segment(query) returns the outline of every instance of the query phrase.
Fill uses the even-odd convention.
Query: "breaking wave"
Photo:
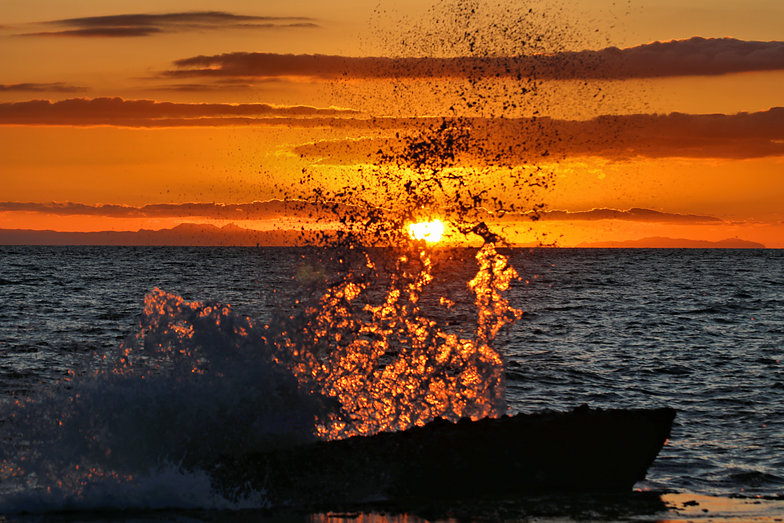
[[[88,372],[71,374],[67,380],[39,394],[2,405],[4,451],[2,456],[0,509],[9,512],[113,507],[158,508],[262,508],[266,503],[263,492],[244,493],[239,499],[215,492],[207,472],[217,460],[328,439],[406,429],[441,417],[453,420],[497,416],[505,412],[503,360],[491,345],[499,329],[522,314],[509,306],[501,294],[517,274],[489,244],[477,252],[478,271],[469,284],[476,316],[471,336],[446,331],[423,311],[423,293],[434,279],[431,256],[421,243],[412,251],[384,252],[385,260],[392,256],[394,270],[383,275],[366,253],[363,265],[332,281],[303,284],[295,301],[281,306],[271,322],[264,324],[234,312],[228,304],[192,302],[156,288],[146,296],[138,332],[114,354],[103,356]],[[446,310],[457,305],[445,298],[435,305]]]
[[[0,511],[116,507],[154,508],[175,507],[228,508],[265,506],[264,492],[243,493],[238,499],[215,492],[208,470],[223,457],[239,457],[276,448],[421,426],[439,417],[451,420],[499,416],[505,412],[503,359],[493,342],[504,327],[522,316],[502,295],[518,274],[493,246],[504,242],[483,220],[498,220],[509,212],[535,215],[542,205],[533,203],[532,194],[552,183],[553,173],[493,148],[494,139],[481,129],[481,122],[462,113],[492,119],[518,107],[537,86],[534,75],[501,87],[468,69],[463,83],[424,85],[439,97],[451,89],[455,101],[443,117],[430,119],[403,132],[376,154],[369,169],[337,180],[326,180],[318,169],[305,169],[298,186],[311,194],[285,194],[339,214],[320,218],[341,224],[328,243],[340,250],[331,261],[316,260],[296,271],[299,287],[281,298],[269,323],[236,314],[228,304],[192,302],[156,288],[145,297],[144,312],[135,336],[87,370],[73,373],[66,381],[39,394],[0,405],[0,436],[4,443],[0,463]],[[457,0],[452,10],[435,5],[433,27],[446,27],[448,39],[436,38],[433,45],[458,49],[467,56],[518,55],[543,38],[532,35],[540,16],[520,6],[482,11],[477,2]],[[465,278],[445,273],[446,285],[460,285],[462,294],[432,293],[436,258],[447,252],[407,236],[411,224],[444,221],[453,234],[474,240],[477,270]],[[466,320],[456,327],[443,320],[451,314]],[[444,26],[441,14],[456,19]]]

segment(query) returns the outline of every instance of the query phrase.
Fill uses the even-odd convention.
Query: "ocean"
[[[148,375],[130,375],[131,364],[108,372],[106,361],[119,362],[142,328],[145,297],[155,289],[176,308],[192,302],[230,304],[233,332],[261,332],[285,303],[292,304],[311,288],[311,278],[329,278],[331,268],[314,263],[315,249],[286,248],[0,247],[0,403],[3,473],[0,477],[0,511],[13,520],[22,511],[76,519],[115,510],[133,511],[134,518],[216,520],[208,514],[254,514],[253,510],[270,510],[261,493],[229,501],[210,491],[209,477],[187,468],[189,458],[209,444],[257,449],[302,437],[303,420],[311,416],[309,399],[281,392],[289,382],[268,369],[261,371],[245,356],[204,373],[205,354],[172,353]],[[784,497],[784,250],[566,249],[539,248],[506,251],[520,276],[503,295],[523,314],[519,321],[501,330],[493,345],[503,359],[505,410],[509,413],[570,410],[583,404],[598,408],[674,407],[678,412],[671,438],[636,491],[776,502]],[[472,251],[435,256],[433,293],[458,303],[435,317],[445,332],[462,333],[472,308],[459,303],[476,266]],[[224,332],[201,339],[198,349],[213,354],[223,350],[222,342],[252,352]],[[50,437],[62,421],[79,425],[69,437]],[[91,430],[113,444],[97,454],[98,438]],[[112,376],[101,381],[88,379],[98,368]],[[183,326],[183,310],[166,309]],[[201,376],[194,386],[185,379],[189,371]],[[273,383],[251,394],[249,390],[260,381]],[[236,407],[258,405],[258,415]],[[122,471],[132,462],[136,480]],[[380,522],[364,513],[351,518]],[[58,417],[72,407],[77,413]],[[82,471],[71,478],[64,471]],[[431,298],[423,296],[423,311]]]

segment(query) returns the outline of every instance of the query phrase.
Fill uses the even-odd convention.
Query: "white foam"
[[[143,510],[180,509],[231,510],[268,508],[268,504],[263,492],[250,490],[236,499],[229,499],[213,491],[208,473],[200,470],[186,472],[177,467],[169,466],[130,479],[120,480],[102,478],[86,483],[80,491],[54,486],[26,489],[4,495],[0,500],[0,513],[43,513],[55,511],[98,510],[116,510],[139,509]]]
[[[273,361],[261,334],[250,319],[233,314],[228,306],[191,302],[156,289],[148,296],[138,335],[87,373],[74,377],[23,401],[6,402],[0,406],[0,418],[9,420],[0,426],[0,438],[9,444],[0,449],[0,509],[7,511],[38,511],[108,507],[161,508],[221,508],[238,504],[212,492],[206,470],[221,456],[246,454],[314,440],[314,422],[324,405],[317,396],[301,390],[295,377]],[[256,508],[264,499],[255,493],[241,503]]]

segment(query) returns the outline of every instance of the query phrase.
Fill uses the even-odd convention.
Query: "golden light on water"
[[[423,240],[429,243],[435,243],[441,241],[444,231],[444,225],[441,221],[436,219],[431,221],[415,223],[411,223],[408,228],[410,238],[414,240]]]

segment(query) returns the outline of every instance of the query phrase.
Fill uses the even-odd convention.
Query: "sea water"
[[[90,453],[110,448],[114,455],[101,457],[108,467],[90,472],[90,480],[45,487],[42,469],[37,480],[7,472],[0,487],[0,511],[127,508],[234,509],[266,507],[262,492],[231,501],[212,492],[208,475],[182,462],[199,453],[254,450],[309,437],[301,423],[320,408],[276,371],[259,371],[255,345],[237,349],[239,355],[219,360],[222,371],[193,380],[180,378],[198,368],[199,354],[182,358],[195,368],[172,370],[182,361],[174,357],[163,370],[157,362],[143,382],[120,374],[92,383],[87,375],[108,359],[115,362],[138,334],[146,297],[155,288],[189,302],[230,304],[233,328],[261,328],[270,321],[284,294],[303,286],[302,267],[310,269],[308,250],[286,248],[0,247],[0,395],[4,406],[2,458],[17,465],[26,454],[51,467],[91,466]],[[502,332],[494,346],[505,359],[506,407],[509,413],[571,409],[583,403],[600,408],[673,407],[679,411],[672,435],[638,490],[781,498],[784,484],[784,252],[777,250],[648,250],[522,249],[509,252],[520,277],[505,294],[513,306],[524,311],[522,319]],[[80,426],[99,426],[103,435],[55,439],[36,449],[61,419],[53,413],[80,408]],[[437,293],[455,297],[476,269],[472,255],[455,256]],[[444,330],[459,332],[470,310],[458,306],[439,317]],[[219,343],[202,342],[204,350],[220,353]],[[113,475],[112,462],[135,474]],[[74,399],[73,382],[79,383],[79,399]],[[114,416],[132,409],[135,416]]]

